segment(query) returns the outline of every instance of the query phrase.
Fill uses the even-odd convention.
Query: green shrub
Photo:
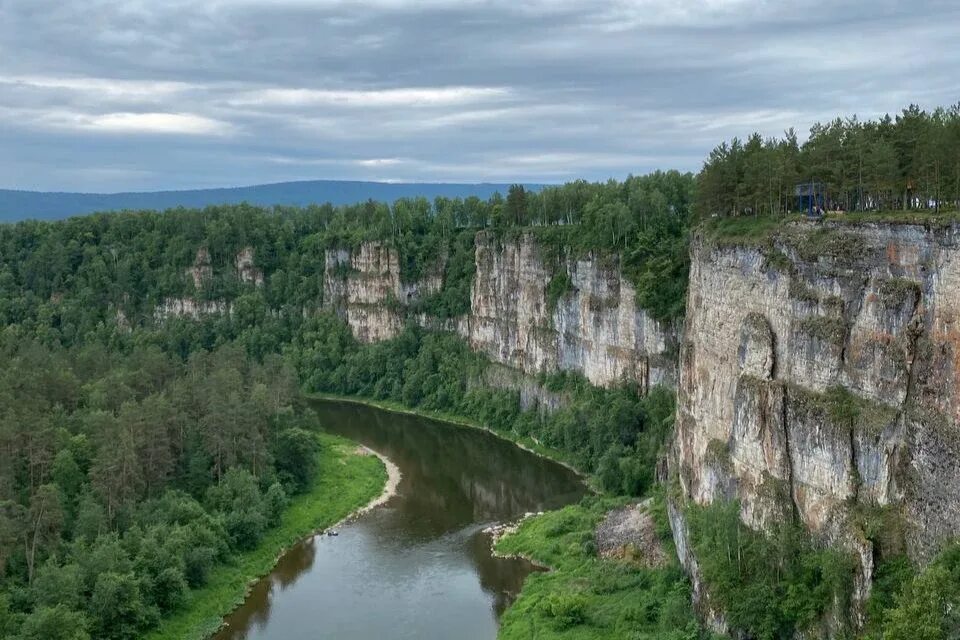
[[[881,301],[886,307],[893,308],[898,308],[903,306],[907,301],[919,299],[921,292],[921,288],[918,282],[901,278],[891,278],[882,281],[879,287],[879,297]]]
[[[911,579],[907,579],[912,570],[899,561],[886,569],[890,573],[883,576],[882,591],[871,604],[870,611],[874,638],[885,640],[937,640],[960,637],[960,543],[954,542],[947,547],[930,565]],[[881,599],[888,601],[892,593],[894,603],[885,607]],[[899,581],[901,588],[896,589]]]
[[[588,557],[592,557],[597,555],[597,546],[591,534],[590,539],[586,540],[581,543],[581,551],[584,555]]]
[[[808,316],[800,320],[797,324],[798,329],[802,332],[821,341],[829,343],[836,346],[842,345],[847,335],[848,327],[846,322],[842,318],[834,316]]]
[[[783,524],[768,534],[755,531],[740,522],[739,503],[718,501],[706,507],[687,506],[691,540],[712,602],[724,610],[732,627],[760,640],[776,640],[807,629],[816,624],[836,604],[848,603],[852,586],[853,559],[838,551],[817,548],[799,524]]]
[[[572,290],[572,282],[568,274],[565,269],[561,268],[561,270],[552,276],[547,286],[546,293],[548,309],[551,313],[555,310],[558,303],[564,296]]]
[[[587,606],[585,598],[578,594],[554,594],[549,595],[542,601],[539,607],[541,614],[551,619],[554,627],[561,630],[582,624],[586,621],[586,610]]]

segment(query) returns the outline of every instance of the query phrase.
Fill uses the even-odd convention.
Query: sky
[[[757,131],[771,137],[792,126],[803,136],[811,124],[845,114],[871,118],[916,103],[927,109],[960,101],[960,3],[955,0],[533,0],[0,0],[0,188],[100,192],[233,186],[290,180],[333,179],[436,182],[560,182],[580,178],[598,180],[661,169],[699,170],[708,151],[723,140]]]

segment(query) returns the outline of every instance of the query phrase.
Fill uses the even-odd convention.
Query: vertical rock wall
[[[487,354],[492,360],[509,365],[529,374],[569,371],[581,372],[593,384],[608,386],[625,380],[638,382],[644,389],[659,384],[673,385],[675,373],[675,344],[671,328],[655,321],[637,306],[634,287],[622,276],[617,260],[604,261],[592,255],[582,259],[568,259],[558,267],[544,263],[541,249],[531,236],[500,245],[490,233],[477,236],[476,251],[476,274],[472,289],[471,312],[461,331],[474,348]],[[571,283],[569,290],[551,305],[546,289],[557,268],[565,270]]]
[[[742,520],[761,530],[794,515],[820,540],[852,550],[859,566],[851,618],[858,623],[870,583],[875,550],[858,523],[857,513],[866,508],[885,508],[903,523],[909,555],[923,562],[960,528],[960,431],[957,427],[960,393],[957,367],[960,356],[960,255],[955,227],[934,229],[907,225],[799,224],[786,228],[767,246],[721,246],[694,238],[687,312],[680,354],[677,427],[673,463],[683,499],[703,504],[719,499],[740,499]],[[691,549],[679,509],[673,525],[679,548]],[[696,562],[687,557],[688,570],[696,574]]]
[[[233,304],[229,299],[206,300],[193,296],[166,297],[153,310],[154,320],[161,321],[176,317],[185,317],[196,319],[210,315],[224,315],[232,312]],[[255,253],[253,247],[244,247],[235,256],[233,262],[234,274],[240,283],[257,287],[263,286],[264,280],[263,272],[255,265]],[[197,250],[193,265],[185,270],[185,276],[192,284],[195,292],[199,292],[209,285],[210,280],[215,276],[209,251],[205,246]],[[129,328],[129,322],[123,309],[118,308],[116,313],[118,326]]]
[[[334,310],[346,320],[358,341],[369,343],[393,338],[402,330],[407,314],[406,308],[416,301],[440,290],[442,283],[442,264],[418,282],[408,283],[401,278],[399,257],[396,251],[378,242],[362,243],[358,251],[338,250],[327,250],[325,257],[324,290],[324,307]]]
[[[530,375],[560,371],[578,371],[594,384],[607,386],[623,381],[636,381],[644,388],[658,384],[674,384],[675,376],[673,329],[655,321],[636,305],[634,288],[623,278],[616,260],[607,264],[592,256],[556,266],[545,264],[540,247],[530,235],[501,245],[490,233],[479,233],[476,240],[476,271],[471,290],[471,313],[447,323],[423,316],[414,319],[425,326],[450,328],[461,334],[473,347],[495,361]],[[397,252],[377,243],[364,243],[357,252],[338,250],[326,253],[325,305],[338,311],[346,319],[357,339],[367,342],[391,338],[399,332],[408,315],[406,306],[442,288],[441,268],[417,283],[404,283],[400,277]],[[552,305],[548,299],[547,288],[554,271],[565,270],[571,281],[570,290]]]

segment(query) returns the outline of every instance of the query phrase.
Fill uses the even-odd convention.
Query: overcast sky
[[[51,190],[110,191],[228,186],[313,178],[413,181],[496,181],[559,182],[574,178],[603,179],[664,168],[698,170],[706,153],[721,140],[755,131],[774,136],[793,124],[803,134],[813,122],[848,113],[870,118],[915,103],[928,108],[960,101],[960,3],[956,0],[637,0],[526,2],[519,0],[0,0],[0,187]]]

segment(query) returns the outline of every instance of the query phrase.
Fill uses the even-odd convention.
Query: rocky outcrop
[[[616,259],[603,260],[593,254],[580,259],[565,259],[559,268],[548,264],[539,245],[529,236],[501,244],[491,234],[481,233],[476,240],[476,273],[471,294],[471,312],[460,329],[472,346],[494,360],[531,374],[573,371],[581,373],[594,384],[607,386],[624,381],[635,381],[645,389],[658,384],[672,384],[675,376],[673,332],[671,328],[655,321],[637,306],[635,289],[623,276]],[[551,302],[547,285],[560,272],[570,279],[567,291]]]
[[[334,310],[346,320],[357,339],[363,342],[372,342],[389,339],[396,336],[402,328],[411,305],[426,296],[439,291],[442,285],[442,265],[438,265],[420,281],[405,282],[401,275],[399,256],[396,250],[378,242],[366,242],[357,251],[339,250],[327,250],[325,257],[324,290],[324,307]]]
[[[205,300],[191,296],[165,297],[153,312],[154,320],[159,321],[182,317],[199,319],[203,316],[229,314],[232,309],[232,303],[226,300]],[[255,254],[252,247],[245,247],[234,256],[233,265],[236,276],[241,283],[259,287],[263,285],[264,279],[262,270],[255,265]],[[185,275],[192,284],[195,291],[200,292],[214,276],[214,271],[209,250],[204,246],[197,250],[193,264],[185,270]],[[129,328],[129,322],[126,315],[122,309],[117,309],[117,324],[123,328]]]
[[[205,301],[187,297],[188,298],[166,298],[154,311],[155,320],[162,321],[172,318],[185,317],[196,319],[209,315],[222,315],[230,313],[232,307],[228,302],[221,300],[213,300]]]
[[[869,592],[876,550],[862,528],[862,513],[882,511],[904,528],[906,549],[915,560],[926,561],[960,529],[960,435],[960,258],[957,227],[933,228],[911,225],[794,224],[781,231],[767,245],[723,245],[694,238],[686,320],[680,352],[677,428],[672,463],[681,491],[670,515],[681,558],[700,585],[681,509],[685,499],[702,505],[718,499],[739,499],[743,522],[764,530],[781,520],[796,517],[822,542],[850,549],[858,564],[851,620],[861,622],[862,604]]]
[[[234,264],[238,279],[245,284],[251,284],[258,287],[263,285],[264,279],[262,270],[257,267],[254,260],[255,254],[252,247],[245,247],[238,252],[234,259]]]
[[[327,251],[324,292],[324,305],[337,310],[347,321],[357,339],[367,342],[394,337],[408,318],[430,328],[442,328],[459,332],[474,348],[497,362],[529,375],[569,371],[581,373],[594,384],[608,386],[625,381],[635,382],[645,389],[658,384],[673,385],[675,378],[675,341],[673,328],[655,321],[636,305],[635,290],[622,274],[616,259],[603,260],[592,255],[579,259],[564,259],[561,265],[549,264],[537,242],[529,235],[502,244],[490,233],[479,233],[476,239],[476,271],[471,289],[471,312],[464,317],[443,321],[420,314],[409,314],[409,306],[442,288],[442,264],[416,283],[402,281],[396,252],[378,243],[364,243],[358,251]],[[565,274],[570,281],[566,293],[551,301],[547,287],[555,274]]]
[[[655,521],[650,511],[653,499],[649,498],[641,503],[626,505],[609,511],[597,525],[594,536],[598,555],[605,558],[628,560],[633,563],[648,568],[659,568],[669,564],[669,556],[657,533]]]

